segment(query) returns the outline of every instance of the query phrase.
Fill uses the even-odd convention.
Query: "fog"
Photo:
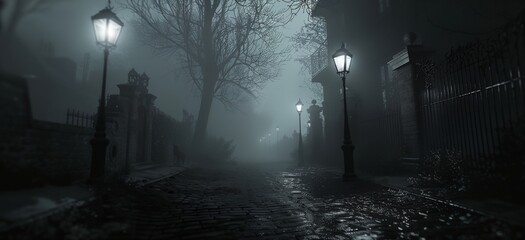
[[[522,239],[525,235],[525,42],[525,0],[77,0],[0,0],[0,239]]]
[[[296,33],[307,20],[308,16],[305,11],[299,11],[293,19],[280,29],[284,34],[281,49],[288,49],[288,58],[281,67],[279,76],[266,84],[256,99],[250,99],[238,109],[227,108],[218,101],[214,101],[209,122],[209,134],[235,141],[237,158],[244,159],[251,158],[247,155],[259,147],[259,138],[269,133],[273,133],[278,126],[281,136],[291,135],[293,131],[298,131],[297,115],[295,104],[300,97],[306,104],[316,97],[304,86],[308,83],[309,73],[296,60],[302,54],[290,48],[292,35]],[[117,84],[126,82],[128,70],[135,68],[139,73],[146,72],[150,78],[149,92],[157,96],[155,103],[159,109],[178,119],[182,117],[183,108],[197,117],[199,106],[199,92],[181,69],[180,61],[172,54],[153,49],[145,45],[136,31],[134,16],[118,2],[114,2],[116,12],[125,24],[117,46],[110,54],[109,63],[108,94],[118,94]],[[89,80],[95,84],[101,81],[102,71],[102,49],[96,45],[90,17],[106,5],[106,1],[92,1],[75,0],[71,1],[56,1],[29,15],[22,20],[16,30],[18,41],[28,48],[39,53],[42,42],[53,44],[55,56],[69,58],[77,64],[77,79],[67,81],[82,81],[82,66],[86,52],[90,55],[90,63]],[[77,99],[68,99],[69,103],[57,108],[54,114],[49,114],[46,104],[39,104],[32,99],[37,106],[33,110],[35,119],[63,122],[65,118],[60,112],[65,113],[66,107],[88,112],[96,112],[98,91],[93,91],[94,95],[84,96],[82,103],[76,104]],[[278,4],[277,9],[286,9],[287,4]],[[306,132],[306,121],[303,121],[303,131]],[[250,122],[258,116],[260,121]]]

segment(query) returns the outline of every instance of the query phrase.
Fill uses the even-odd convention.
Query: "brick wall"
[[[84,179],[88,176],[90,165],[91,148],[89,144],[89,140],[93,134],[92,129],[78,127],[55,123],[32,120],[27,85],[24,79],[4,75],[0,75],[0,91],[2,95],[0,99],[1,112],[0,121],[0,188],[5,189],[41,185],[48,183],[59,183],[63,184]]]
[[[91,146],[89,142],[94,133],[92,128],[85,128],[55,123],[39,121],[33,121],[32,127],[26,131],[27,144],[26,147],[26,159],[30,162],[37,163],[39,166],[38,170],[43,178],[56,183],[87,179],[89,174],[91,157]]]
[[[420,108],[421,110],[420,94],[424,84],[424,80],[421,75],[420,63],[430,57],[433,52],[420,45],[407,46],[405,50],[394,56],[392,61],[388,62],[392,71],[392,78],[399,95],[399,102],[401,119],[402,139],[402,158],[408,160],[414,160],[421,157],[421,135],[422,133]]]
[[[10,189],[48,184],[66,184],[87,179],[90,171],[91,153],[91,146],[89,142],[94,133],[94,129],[83,127],[36,120],[32,119],[27,83],[24,79],[0,75],[0,106],[2,110],[0,117],[0,189]],[[136,118],[138,110],[135,100],[142,99],[126,96],[113,97],[116,101],[109,101],[106,133],[110,141],[106,163],[107,174],[127,172],[133,164],[139,162],[136,157],[138,147],[144,147],[140,163],[173,163],[173,146],[177,145],[181,151],[186,152],[190,137],[193,120],[178,121],[155,108],[153,104],[154,96],[149,94],[142,94],[149,99],[146,105],[153,109],[148,112],[147,122],[139,122]],[[137,134],[138,129],[146,123],[150,126],[143,129],[142,135]],[[137,137],[147,141],[137,141]]]

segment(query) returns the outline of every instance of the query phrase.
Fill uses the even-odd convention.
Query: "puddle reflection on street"
[[[402,191],[375,186],[369,188],[360,180],[345,185],[339,179],[318,173],[311,169],[300,169],[295,172],[281,172],[277,178],[280,183],[290,195],[293,201],[297,202],[306,207],[312,216],[314,230],[322,239],[341,239],[350,237],[354,239],[387,239],[396,238],[419,239],[429,239],[437,237],[468,239],[476,238],[476,236],[491,236],[487,238],[520,236],[521,232],[515,232],[506,224],[490,218],[412,195]]]

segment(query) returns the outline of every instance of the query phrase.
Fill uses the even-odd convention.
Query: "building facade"
[[[312,55],[312,63],[320,68],[312,77],[312,82],[323,85],[324,99],[322,103],[325,122],[325,162],[342,166],[342,152],[340,148],[343,136],[341,82],[330,56],[345,43],[347,49],[354,55],[350,73],[347,77],[347,90],[352,140],[356,146],[355,153],[356,165],[362,169],[376,169],[388,162],[395,164],[410,164],[424,158],[421,144],[425,144],[421,114],[423,92],[425,85],[423,66],[428,61],[435,63],[446,61],[451,54],[450,48],[481,40],[498,33],[525,8],[525,2],[508,0],[501,4],[495,4],[490,1],[458,1],[376,0],[318,0],[312,10],[312,16],[325,19],[327,31],[327,43]]]

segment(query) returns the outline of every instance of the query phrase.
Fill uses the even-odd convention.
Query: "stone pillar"
[[[138,91],[138,87],[133,84],[128,83],[118,85],[120,91],[120,95],[123,100],[123,119],[125,119],[125,135],[125,167],[126,171],[130,170],[132,164],[136,163],[136,151],[137,133],[136,128],[137,114],[138,96],[137,98]]]
[[[393,56],[393,59],[388,63],[389,67],[392,71],[392,78],[399,94],[399,99],[401,119],[402,135],[403,149],[401,163],[416,164],[421,157],[422,136],[421,95],[423,91],[425,79],[424,75],[421,71],[421,66],[431,58],[432,52],[423,46],[414,44],[415,39],[415,35],[411,34],[407,34],[404,41],[408,44],[404,50]]]
[[[144,108],[145,107],[143,127],[144,127],[144,139],[143,143],[144,145],[140,147],[143,148],[143,161],[148,162],[152,162],[152,149],[153,123],[154,105],[154,101],[157,97],[148,93],[149,94],[144,94],[140,97],[143,99]]]
[[[311,151],[311,155],[312,161],[318,162],[322,160],[323,140],[323,121],[320,115],[322,111],[321,107],[317,105],[317,101],[312,99],[312,105],[307,110],[309,117],[309,121],[310,125],[308,129],[309,130],[308,134],[310,142]]]

